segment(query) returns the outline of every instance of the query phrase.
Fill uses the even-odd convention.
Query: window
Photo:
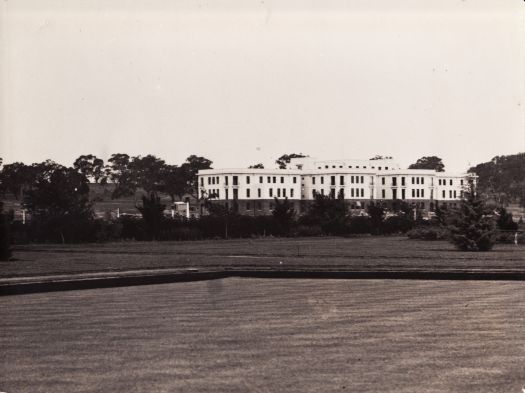
[[[269,197],[273,197],[273,189],[271,188],[269,188]]]
[[[238,185],[238,176],[233,176],[233,179],[232,184],[235,185],[233,186]]]
[[[330,192],[330,196],[331,198],[335,198],[335,189],[331,189]]]
[[[330,167],[327,165],[325,165],[325,169],[328,169]]]
[[[207,179],[207,184],[210,185],[211,183],[211,179],[209,176]]]
[[[271,183],[271,178],[269,175],[267,178],[267,183]]]
[[[452,199],[452,190],[449,190],[449,198]]]
[[[354,176],[351,176],[351,183],[354,184]]]
[[[339,196],[344,199],[345,195],[344,193],[344,189],[342,187],[339,192]]]
[[[362,187],[361,192],[361,197],[364,197],[364,190]]]
[[[217,199],[220,199],[220,191],[218,188],[216,191],[216,195]]]
[[[283,195],[283,197],[286,198],[286,189],[284,188],[282,189]]]
[[[225,191],[225,199],[228,200],[229,198],[229,191],[227,188]]]
[[[238,189],[233,189],[233,199],[238,199]]]
[[[335,176],[331,176],[331,185],[336,185],[336,179],[335,181],[336,177]]]
[[[382,191],[382,198],[385,199],[386,197],[386,193],[384,189]]]
[[[316,190],[312,190],[312,198],[315,198],[316,194]]]
[[[382,168],[383,167],[378,167],[378,170],[381,170]]]
[[[229,185],[228,184],[229,177],[227,176],[225,176],[225,185]]]
[[[360,167],[361,166],[356,166],[356,169],[359,169]]]
[[[442,190],[442,198],[446,198],[446,194],[445,190]]]
[[[441,179],[440,180],[439,178],[438,183],[441,187]]]
[[[295,177],[293,177],[293,183],[296,184],[297,182],[297,178]]]
[[[281,189],[279,188],[277,188],[277,197],[280,198],[281,196]]]
[[[351,188],[351,196],[353,199],[354,195],[354,188]]]
[[[392,186],[395,186],[393,187],[397,186],[397,179],[398,178],[394,177],[392,179]]]
[[[424,198],[424,189],[421,189],[421,198]]]
[[[406,197],[406,189],[402,189],[401,191],[402,199],[404,200]]]
[[[415,189],[412,189],[412,198],[415,198]]]
[[[246,184],[250,184],[250,176],[246,176]]]
[[[417,189],[416,192],[417,199],[418,198],[420,197],[420,189]]]
[[[325,189],[321,189],[321,195],[325,195],[324,190]]]
[[[276,177],[274,176],[272,180],[273,180],[273,183],[276,183]]]
[[[217,176],[216,179],[216,183],[219,184],[219,176]]]
[[[364,176],[361,176],[361,183],[364,184]]]
[[[421,177],[421,184],[424,184],[424,177]]]
[[[340,185],[344,185],[344,176],[340,176]]]
[[[250,198],[250,189],[246,189],[246,197],[249,198]]]
[[[390,169],[386,166],[385,169],[386,170]]]
[[[200,180],[200,184],[202,188],[204,185],[204,178],[201,177]]]
[[[215,182],[215,177],[212,177],[212,184],[215,185],[216,181]]]
[[[290,197],[293,198],[294,196],[294,189],[290,189]]]
[[[385,185],[385,177],[382,177],[381,179],[382,185]]]
[[[416,177],[416,184],[420,184],[420,178],[418,177]]]
[[[284,183],[284,177],[281,176],[280,181],[280,183]]]
[[[321,184],[324,184],[324,177],[321,176],[320,178],[321,182]]]
[[[454,190],[454,199],[458,198],[457,197],[457,192],[458,191]]]
[[[461,186],[465,185],[464,184],[464,180],[462,178],[460,181]]]
[[[260,176],[259,179],[259,183],[261,183],[262,185],[263,181],[263,176]]]
[[[258,198],[261,198],[262,192],[260,188],[258,190]]]
[[[316,183],[316,178],[314,177],[312,177],[312,184],[315,185]]]
[[[454,185],[453,184],[453,180],[451,178],[449,182],[450,186]]]

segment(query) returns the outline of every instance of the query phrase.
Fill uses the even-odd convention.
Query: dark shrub
[[[405,233],[413,228],[414,222],[409,216],[405,215],[397,215],[389,217],[382,222],[381,227],[382,233],[386,234],[399,233]]]
[[[10,239],[11,241],[10,232],[10,223],[7,215],[3,211],[3,204],[4,203],[0,202],[0,261],[7,261],[11,258],[12,252],[11,254]]]
[[[372,222],[370,218],[366,216],[354,216],[349,219],[348,229],[348,233],[353,234],[361,234],[372,233],[373,229]]]
[[[294,235],[294,236],[305,237],[317,236],[321,236],[323,235],[323,231],[320,225],[299,225],[295,228]]]
[[[438,226],[419,226],[407,232],[407,236],[412,239],[429,240],[439,240],[447,238],[447,232],[445,228]]]

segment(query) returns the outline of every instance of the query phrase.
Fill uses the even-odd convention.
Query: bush
[[[409,216],[405,215],[395,215],[397,216],[392,216],[383,221],[381,225],[381,230],[383,234],[401,233],[405,233],[413,228],[414,222]]]
[[[347,230],[349,234],[367,234],[373,232],[373,227],[372,222],[370,218],[366,216],[354,216],[350,217]]]
[[[323,236],[323,231],[320,225],[299,225],[295,228],[294,235],[294,236],[307,237]]]
[[[427,240],[439,240],[447,238],[447,232],[445,228],[437,226],[419,226],[407,232],[407,236],[412,239]]]

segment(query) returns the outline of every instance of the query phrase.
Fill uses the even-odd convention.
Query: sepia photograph
[[[306,0],[4,0],[0,2],[0,393],[74,392],[253,392],[524,393],[525,384],[525,1],[521,0]]]

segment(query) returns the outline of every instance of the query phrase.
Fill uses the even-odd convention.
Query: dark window
[[[286,190],[284,187],[282,191],[283,191],[283,197],[286,198]]]
[[[421,177],[421,184],[424,184],[424,177]]]
[[[281,196],[281,189],[279,188],[277,188],[277,197],[280,198]]]
[[[297,180],[297,178],[295,177],[293,177],[293,183],[296,184]]]
[[[276,178],[274,175],[273,179],[273,183],[276,183]]]
[[[335,198],[335,189],[331,189],[330,192],[330,196],[331,198]]]
[[[200,180],[200,185],[203,186],[204,186],[204,178],[201,177]]]
[[[294,189],[290,189],[290,197],[293,198],[294,196]]]
[[[260,176],[259,179],[259,183],[263,183],[263,176]]]
[[[258,192],[258,196],[260,199],[261,195],[261,190],[259,187]]]
[[[351,188],[351,197],[354,197],[354,188]]]
[[[315,185],[316,183],[316,178],[314,177],[312,177],[312,184]]]
[[[402,189],[401,191],[402,199],[404,200],[406,197],[406,189]]]
[[[209,177],[208,176],[207,181],[208,185],[212,184],[211,183],[211,178]]]
[[[250,198],[250,189],[246,189],[246,197],[249,198]]]
[[[228,200],[229,198],[229,191],[227,188],[225,191],[225,199]]]
[[[238,199],[238,189],[233,189],[233,199]]]
[[[267,178],[267,183],[271,183],[271,178],[269,175]]]
[[[401,185],[404,186],[405,186],[405,177],[401,177]]]
[[[284,177],[281,177],[280,180],[281,183],[284,183]]]
[[[385,190],[382,190],[382,198],[385,199],[386,195],[385,197],[386,193]]]
[[[324,177],[321,176],[320,178],[321,180],[321,184],[324,184]]]
[[[361,183],[364,184],[364,176],[361,176]]]
[[[344,185],[344,176],[340,176],[340,185]]]
[[[392,179],[392,186],[397,186],[397,179],[398,178],[394,177]],[[394,199],[396,199],[395,197]]]
[[[451,187],[453,185],[453,181],[454,180],[450,179],[450,183],[449,183]]]
[[[246,184],[250,184],[250,176],[246,176]]]
[[[269,188],[269,197],[273,197],[273,189],[271,188]]]
[[[351,176],[351,183],[354,184],[354,176]]]
[[[381,178],[382,184],[383,185],[385,185],[385,177],[383,177]]]
[[[238,176],[233,176],[233,179],[232,184],[235,185],[233,186],[238,185]]]
[[[336,183],[335,177],[336,178],[335,176],[331,176],[331,185],[335,185]]]

